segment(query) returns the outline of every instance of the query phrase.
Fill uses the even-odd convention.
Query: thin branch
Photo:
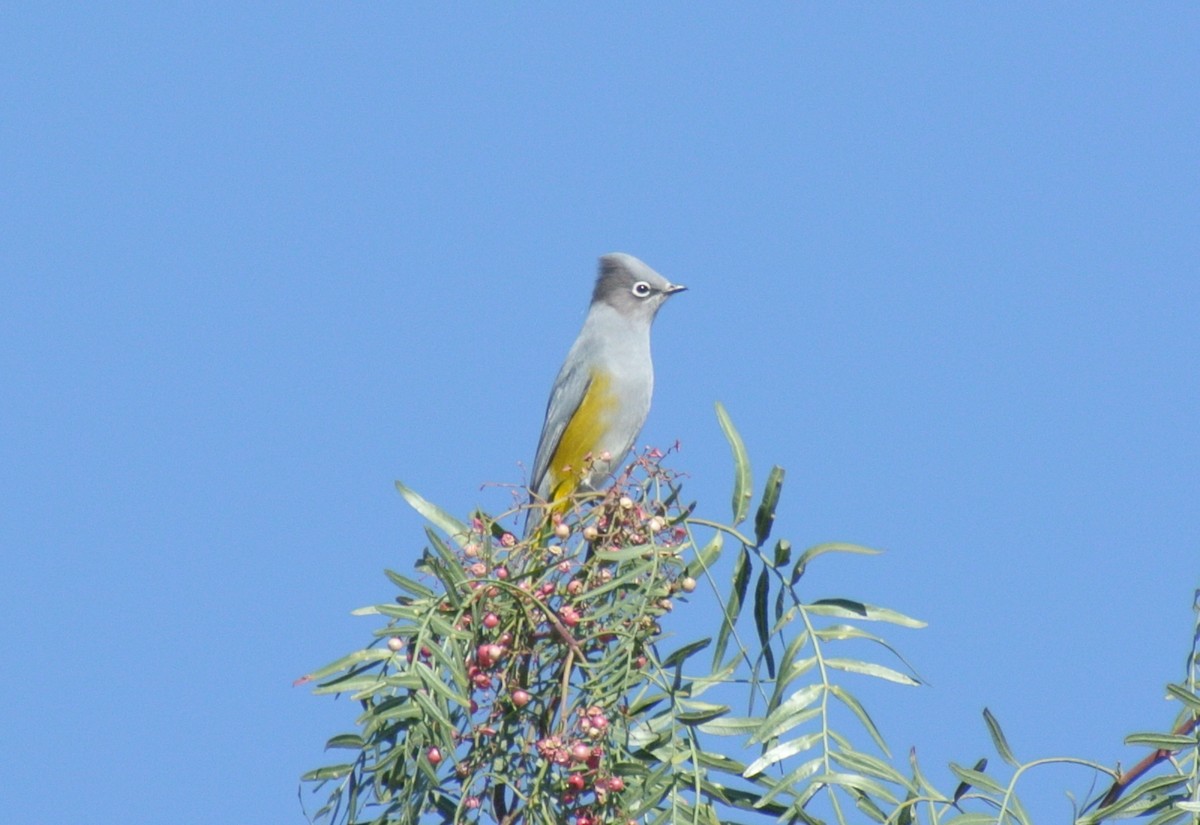
[[[1128,771],[1120,775],[1107,792],[1100,802],[1100,809],[1115,803],[1123,792],[1145,774],[1156,766],[1170,757],[1175,751],[1167,749],[1158,749],[1147,756]],[[1196,727],[1200,717],[1193,716],[1176,727],[1173,735],[1186,735],[1192,732]]]

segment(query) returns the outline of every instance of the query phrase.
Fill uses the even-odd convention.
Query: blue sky
[[[776,531],[800,546],[837,538],[886,548],[887,555],[814,566],[807,594],[874,600],[929,621],[928,630],[889,633],[932,687],[863,692],[898,755],[914,744],[932,776],[991,751],[979,711],[992,708],[1021,758],[1069,754],[1132,765],[1142,752],[1120,745],[1124,734],[1169,723],[1162,685],[1182,677],[1200,568],[1200,341],[1199,13],[1189,4],[927,4],[605,5],[213,4],[178,7],[25,5],[0,11],[0,372],[1,620],[10,633],[0,687],[0,809],[11,822],[300,822],[297,776],[324,762],[323,740],[352,724],[353,707],[291,687],[292,679],[365,642],[371,625],[348,611],[389,597],[381,568],[409,569],[423,542],[419,522],[392,489],[397,477],[456,513],[506,500],[490,483],[518,482],[534,450],[549,384],[582,319],[598,254],[627,250],[691,289],[664,309],[655,328],[656,400],[641,443],[683,446],[673,466],[692,475],[687,492],[711,518],[727,515],[730,463],[711,405],[724,401],[748,444],[759,481],[773,462],[789,471]],[[1047,772],[1028,779],[1034,811],[1061,821],[1070,812],[1062,792],[1088,793],[1082,775]]]

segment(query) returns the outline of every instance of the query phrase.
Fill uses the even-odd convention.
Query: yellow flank
[[[610,424],[618,400],[611,387],[611,376],[606,372],[594,370],[584,396],[574,414],[564,430],[549,464],[548,470],[551,482],[550,503],[553,510],[566,509],[564,501],[576,491],[587,468],[588,456],[593,453]]]

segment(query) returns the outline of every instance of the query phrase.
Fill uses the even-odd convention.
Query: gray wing
[[[547,406],[546,414],[535,457],[529,486],[535,496],[545,499],[551,491],[542,489],[548,478],[549,464],[568,424],[581,404],[591,382],[591,376],[582,363],[576,352],[571,352],[557,376]]]

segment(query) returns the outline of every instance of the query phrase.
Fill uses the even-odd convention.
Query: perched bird
[[[554,382],[532,470],[530,485],[533,503],[547,506],[551,512],[565,510],[570,497],[578,490],[595,490],[619,465],[630,450],[647,417],[654,385],[649,333],[656,314],[668,297],[687,288],[671,283],[640,260],[626,253],[602,255],[590,307],[582,328]],[[534,506],[527,515],[526,530],[538,523],[534,515],[541,509]]]

